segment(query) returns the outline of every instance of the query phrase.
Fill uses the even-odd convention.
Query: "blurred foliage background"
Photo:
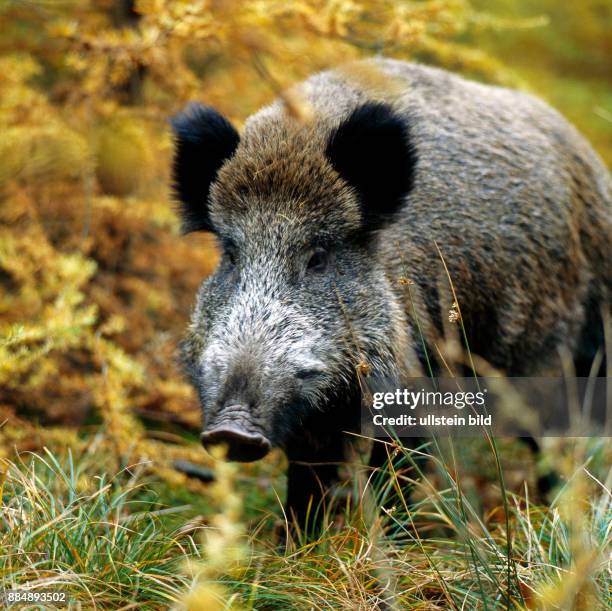
[[[612,11],[609,0],[558,2],[554,0],[422,0],[418,1],[326,0],[183,0],[0,0],[0,424],[1,448],[4,453],[50,445],[87,445],[87,433],[102,430],[120,464],[147,458],[169,483],[199,486],[171,468],[178,457],[204,461],[204,452],[190,441],[199,428],[197,400],[177,369],[175,354],[199,282],[212,270],[217,259],[212,239],[206,235],[180,236],[168,188],[172,146],[167,119],[190,99],[212,104],[238,124],[287,85],[315,71],[358,57],[380,54],[443,66],[476,79],[530,90],[549,100],[585,133],[608,163],[612,160],[612,90],[610,83]]]

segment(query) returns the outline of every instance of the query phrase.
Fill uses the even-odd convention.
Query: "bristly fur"
[[[183,233],[196,231],[214,231],[209,215],[208,200],[210,187],[224,161],[232,156],[240,141],[239,134],[229,121],[212,108],[197,104],[191,104],[171,120],[176,139],[173,169],[173,183],[175,195],[180,205]]]
[[[218,268],[201,286],[182,354],[202,405],[206,431],[232,426],[226,440],[240,447],[235,427],[248,440],[261,437],[286,451],[289,464],[286,516],[296,516],[303,526],[337,474],[336,464],[344,461],[345,431],[357,432],[366,391],[400,388],[429,369],[445,371],[444,340],[460,336],[447,313],[456,298],[471,352],[509,376],[560,375],[562,348],[588,366],[601,343],[602,311],[609,312],[612,289],[610,175],[589,145],[556,111],[524,93],[470,82],[441,70],[393,60],[374,59],[365,64],[393,82],[389,90],[364,88],[343,70],[323,72],[296,86],[295,93],[310,106],[313,121],[297,121],[279,99],[246,120],[236,151],[237,135],[215,112],[205,109],[179,121],[179,150],[176,169],[189,228],[214,227],[223,251]],[[372,468],[387,460],[386,452],[371,459]],[[318,255],[324,266],[310,264]]]
[[[410,138],[408,120],[395,113],[389,104],[371,102],[359,106],[339,126],[329,139],[326,154],[336,171],[359,192],[365,227],[376,229],[390,222],[413,185],[417,155]]]

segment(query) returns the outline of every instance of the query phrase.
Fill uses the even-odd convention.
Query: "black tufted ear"
[[[175,135],[175,147],[173,171],[173,184],[175,194],[181,205],[182,228],[184,233],[195,231],[213,231],[208,209],[208,198],[210,187],[224,161],[233,154],[239,143],[239,134],[227,119],[212,108],[193,103],[172,119],[172,125]]]
[[[349,117],[342,122],[329,138],[326,154],[336,171],[359,193],[366,229],[375,229],[382,226],[393,217],[403,198],[412,188],[417,159],[416,152],[410,141],[409,129],[407,120],[397,115],[388,104],[371,102],[364,104],[353,111]]]

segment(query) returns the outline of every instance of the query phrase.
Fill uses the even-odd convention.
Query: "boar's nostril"
[[[227,448],[226,458],[233,461],[246,462],[254,461],[264,457],[271,450],[271,444],[262,434],[248,432],[232,424],[225,424],[213,429],[205,431],[201,433],[201,440],[204,446],[208,449],[213,446],[225,444]]]

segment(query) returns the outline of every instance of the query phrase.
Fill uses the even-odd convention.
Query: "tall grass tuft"
[[[317,540],[296,545],[286,553],[280,553],[277,542],[260,539],[252,541],[254,551],[242,576],[226,582],[247,609],[519,609],[574,610],[611,608],[612,497],[609,483],[599,482],[584,463],[575,468],[550,507],[533,504],[526,486],[522,494],[506,491],[507,521],[500,498],[495,508],[484,513],[463,485],[454,466],[433,455],[434,471],[422,471],[416,459],[423,450],[407,450],[389,443],[390,450],[398,455],[388,469],[365,478],[380,527],[374,534],[370,515],[359,507],[350,508],[344,500],[327,504],[327,526]],[[508,571],[508,531],[512,537],[512,571]],[[412,501],[406,494],[413,487]]]
[[[61,590],[66,592],[69,600],[89,608],[120,608],[132,605],[142,609],[158,609],[170,606],[178,597],[189,581],[179,571],[181,561],[196,554],[195,545],[190,538],[164,528],[162,518],[167,510],[138,499],[141,493],[139,479],[141,468],[137,465],[109,477],[99,470],[98,457],[86,456],[76,463],[70,453],[63,462],[47,449],[43,455],[23,455],[15,461],[2,460],[2,504],[0,514],[0,589],[39,590]]]
[[[486,508],[460,463],[462,448],[456,448],[453,460],[440,443],[409,450],[393,441],[385,442],[394,460],[375,472],[361,464],[351,484],[355,500],[349,503],[341,491],[326,500],[323,532],[315,539],[286,541],[275,534],[279,508],[270,504],[268,514],[248,524],[238,490],[243,484],[251,488],[259,472],[248,482],[236,466],[217,460],[215,468],[216,482],[208,488],[206,504],[178,507],[151,501],[152,490],[163,490],[161,478],[143,480],[144,467],[137,464],[108,477],[107,443],[74,459],[70,453],[61,459],[51,451],[2,461],[2,506],[0,514],[0,589],[66,589],[73,608],[102,609],[250,610],[407,609],[520,609],[559,610],[605,609],[612,607],[612,480],[608,440],[558,440],[552,453],[559,458],[556,465],[565,482],[549,506],[534,503],[528,486],[503,493],[500,484],[487,484],[498,496]],[[512,537],[512,571],[508,571],[508,531]],[[501,447],[501,462],[508,464],[507,448]],[[281,479],[272,478],[269,485],[282,487]],[[419,458],[429,456],[427,467]]]

